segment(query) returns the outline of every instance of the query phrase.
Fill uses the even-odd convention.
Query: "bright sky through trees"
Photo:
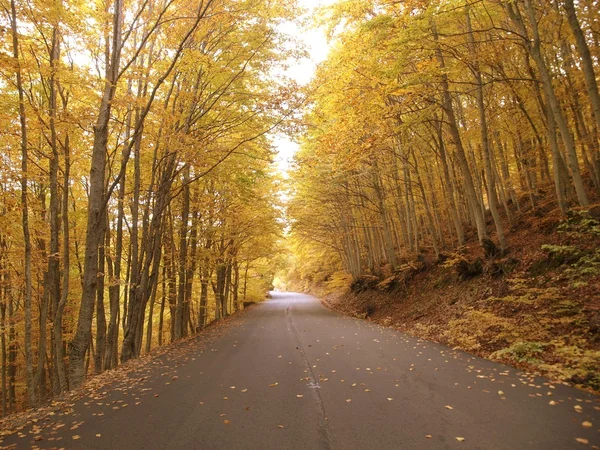
[[[287,74],[299,83],[304,85],[308,83],[314,75],[317,64],[324,60],[327,56],[329,49],[329,44],[322,29],[317,29],[311,28],[310,22],[317,8],[334,2],[334,0],[302,0],[298,2],[300,6],[306,9],[305,17],[307,22],[305,26],[300,26],[294,23],[289,22],[285,24],[284,28],[285,32],[297,37],[305,46],[309,57],[291,62]],[[274,138],[274,144],[278,153],[276,159],[277,167],[280,172],[285,173],[289,167],[294,155],[298,148],[298,144],[292,141],[288,135],[280,134]]]

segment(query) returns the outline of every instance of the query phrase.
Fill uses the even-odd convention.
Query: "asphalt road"
[[[141,449],[341,449],[583,449],[600,447],[600,398],[561,384],[521,374],[517,370],[356,319],[348,318],[328,310],[310,296],[288,293],[273,293],[273,299],[241,313],[196,341],[177,347],[108,387],[97,389],[70,406],[64,406],[12,436],[8,436],[0,445],[21,448]]]

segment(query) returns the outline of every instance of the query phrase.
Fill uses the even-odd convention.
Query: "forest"
[[[598,1],[546,0],[417,1],[396,2],[345,1],[326,8],[321,19],[335,43],[327,60],[319,68],[312,85],[312,106],[305,116],[305,130],[292,179],[293,196],[289,206],[293,227],[293,244],[298,256],[291,277],[298,282],[319,282],[336,270],[340,282],[370,274],[384,279],[406,262],[425,252],[435,256],[459,248],[474,237],[491,255],[507,251],[507,234],[525,210],[542,217],[549,208],[539,205],[548,195],[563,217],[571,207],[586,209],[600,194],[600,99],[597,81],[600,29]]]
[[[311,103],[304,116],[304,129],[291,178],[288,211],[292,232],[287,288],[317,294],[332,309],[425,339],[598,392],[600,357],[600,97],[598,92],[600,47],[600,4],[594,0],[472,0],[417,1],[343,1],[322,9],[319,19],[333,41],[329,56],[318,68],[311,85]]]
[[[600,195],[600,96],[598,88],[598,60],[600,56],[600,6],[597,0],[344,0],[316,10],[311,25],[326,30],[332,49],[308,85],[300,86],[285,74],[290,61],[304,56],[303,47],[285,30],[288,23],[306,21],[302,8],[288,0],[74,0],[2,0],[0,19],[0,147],[0,331],[2,415],[37,405],[81,385],[89,376],[113,369],[154,349],[198,333],[209,324],[264,298],[276,275],[305,288],[325,280],[342,288],[369,276],[381,282],[412,262],[429,258],[443,263],[450,253],[474,241],[489,257],[510,254],[510,234],[526,211],[541,219],[556,210],[563,219],[571,211],[588,211]],[[301,144],[288,178],[274,169],[275,132],[287,132]],[[587,259],[600,266],[600,253],[592,251]],[[597,222],[590,221],[592,240],[598,238]]]
[[[212,321],[236,312],[244,303],[263,299],[277,266],[276,251],[282,232],[279,190],[280,179],[271,166],[274,154],[269,135],[296,109],[299,98],[293,82],[275,74],[299,51],[279,25],[295,15],[293,4],[258,0],[204,0],[197,2],[174,0],[105,1],[3,0],[0,21],[0,112],[1,116],[0,215],[0,298],[2,414],[35,405],[81,384],[88,375],[112,369],[159,346],[197,333]]]

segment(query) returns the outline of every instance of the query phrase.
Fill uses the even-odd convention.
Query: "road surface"
[[[21,448],[142,449],[257,449],[264,450],[305,449],[536,449],[582,449],[600,446],[600,398],[570,387],[525,375],[513,369],[357,319],[344,317],[323,307],[314,297],[290,293],[273,293],[273,299],[241,313],[202,338],[180,346],[136,370],[126,378],[98,390],[7,438],[0,445]]]

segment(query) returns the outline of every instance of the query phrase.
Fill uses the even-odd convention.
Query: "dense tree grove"
[[[277,178],[270,169],[273,151],[268,134],[295,109],[294,83],[268,75],[298,53],[279,25],[296,14],[293,3],[261,0],[109,0],[103,1],[3,0],[0,21],[0,112],[1,116],[0,215],[0,313],[2,414],[26,405],[31,406],[82,383],[88,373],[106,371],[157,346],[198,332],[209,322],[239,309],[243,301],[260,299],[268,289],[274,269],[264,259],[274,252],[281,232]]]
[[[306,118],[306,129],[293,177],[294,199],[290,207],[296,246],[304,257],[293,277],[313,282],[338,268],[355,278],[366,274],[382,276],[425,251],[437,256],[442,250],[460,247],[474,234],[480,243],[506,249],[506,232],[523,209],[538,209],[541,192],[552,196],[563,214],[571,207],[585,207],[600,193],[600,101],[597,82],[600,53],[600,6],[596,0],[409,0],[400,2],[347,0],[327,8],[326,17],[335,45],[327,60],[321,65],[313,84],[314,102]]]

